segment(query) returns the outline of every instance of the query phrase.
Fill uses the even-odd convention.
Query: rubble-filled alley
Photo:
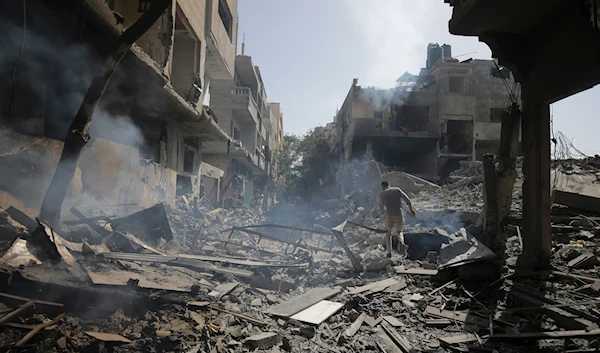
[[[323,73],[350,68],[322,59],[318,51],[281,30],[294,22],[266,11],[256,2],[242,11],[237,0],[25,0],[1,2],[0,109],[0,350],[8,352],[272,352],[432,352],[600,352],[600,156],[582,153],[552,123],[550,104],[600,83],[600,5],[594,0],[540,2],[476,0],[445,0],[453,9],[448,28],[451,34],[475,37],[489,45],[494,59],[453,56],[451,44],[413,42],[398,51],[407,57],[421,47],[424,66],[416,76],[406,71],[392,88],[360,87],[356,77],[331,122],[300,135],[284,134],[282,104],[267,98],[266,81],[277,80],[272,97],[282,98],[293,123],[311,124],[324,115],[315,107],[339,93],[318,91],[322,83],[341,80]],[[321,77],[308,76],[309,62],[298,63],[280,42],[252,35],[247,49],[244,31],[237,27],[240,13],[249,13],[303,52],[302,60],[317,59]],[[321,38],[303,30],[323,23],[309,11],[288,10],[302,25],[304,38]],[[369,50],[356,46],[356,52],[396,57],[385,48]],[[391,29],[385,18],[363,21],[368,11],[355,11],[364,24],[383,23]],[[383,67],[377,60],[357,55],[358,60]],[[355,41],[343,26],[334,30]],[[283,71],[270,70],[284,63]],[[558,47],[569,55],[556,55]]]
[[[596,237],[600,229],[598,213],[581,210],[576,189],[595,182],[600,174],[600,159],[558,162],[554,170],[557,191],[571,196],[553,208],[553,270],[535,273],[515,273],[515,261],[521,250],[520,188],[515,188],[511,220],[507,227],[507,251],[501,275],[493,276],[499,258],[477,239],[482,231],[480,220],[483,166],[478,162],[466,162],[450,177],[451,183],[440,187],[404,173],[391,172],[379,178],[402,180],[413,185],[412,199],[418,216],[407,218],[404,234],[408,249],[406,257],[398,253],[385,260],[380,215],[364,202],[367,190],[311,210],[289,204],[277,207],[259,219],[253,209],[239,208],[224,209],[190,203],[186,197],[180,197],[175,208],[158,205],[118,219],[98,210],[70,209],[74,220],[66,221],[60,232],[32,219],[13,207],[2,211],[2,309],[0,341],[3,349],[18,351],[103,352],[201,352],[286,351],[479,352],[572,351],[597,345],[593,337],[599,335],[598,288]]]

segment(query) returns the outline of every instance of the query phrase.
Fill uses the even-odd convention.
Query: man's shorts
[[[386,230],[387,230],[391,231],[395,224],[396,229],[396,232],[401,232],[402,230],[403,222],[403,218],[401,213],[400,215],[394,216],[387,215],[385,219],[386,226]]]

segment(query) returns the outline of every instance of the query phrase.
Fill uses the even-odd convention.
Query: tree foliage
[[[283,197],[300,197],[308,199],[317,191],[322,184],[331,179],[333,169],[331,165],[337,162],[338,156],[332,147],[332,141],[329,141],[329,137],[318,130],[313,129],[303,136],[288,134],[284,135],[284,147],[278,157],[278,187]]]

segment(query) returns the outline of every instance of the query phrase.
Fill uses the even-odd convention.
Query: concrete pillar
[[[550,212],[551,208],[550,191],[550,115],[549,104],[535,98],[531,83],[523,81],[522,88],[523,113],[522,124],[522,143],[524,159],[523,170],[524,175],[523,192],[523,219],[524,223],[523,232],[523,255],[518,263],[525,268],[541,266],[547,266],[550,254],[551,242]]]
[[[167,168],[172,169],[176,171],[178,170],[179,162],[178,155],[179,145],[179,141],[177,127],[171,123],[167,123],[166,152],[167,152],[166,163]]]

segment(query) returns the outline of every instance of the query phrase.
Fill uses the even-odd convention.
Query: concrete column
[[[523,217],[524,225],[523,230],[524,246],[522,259],[519,260],[521,266],[527,268],[533,266],[547,266],[550,254],[551,242],[550,212],[551,208],[550,191],[550,114],[549,105],[534,97],[534,91],[530,82],[523,82],[523,92],[522,96],[523,104],[522,135],[523,154],[525,158],[523,166],[524,177],[523,190]]]
[[[166,167],[178,171],[179,162],[178,158],[179,142],[178,133],[177,129],[175,125],[171,123],[167,123],[167,127],[166,150],[167,154],[166,161]]]

